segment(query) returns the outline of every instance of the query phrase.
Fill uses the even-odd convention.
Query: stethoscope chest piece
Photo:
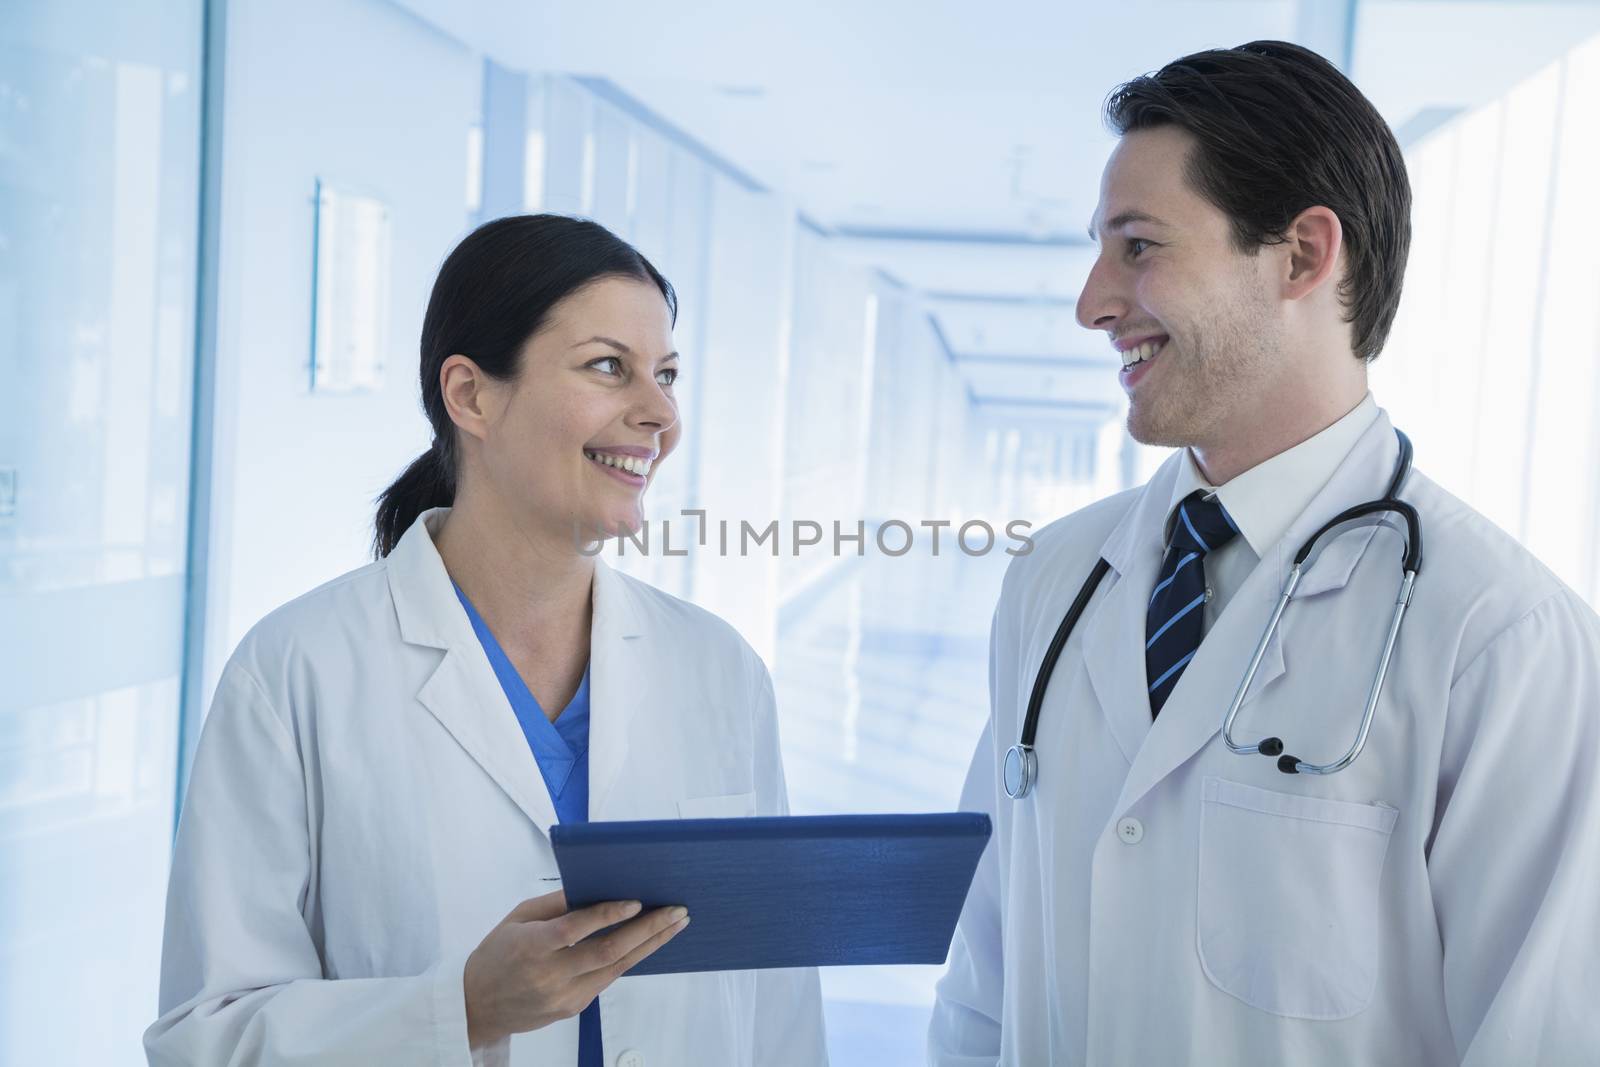
[[[1037,778],[1037,758],[1032,746],[1021,744],[1011,746],[1006,755],[1003,768],[1004,787],[1009,797],[1015,800],[1029,795]]]

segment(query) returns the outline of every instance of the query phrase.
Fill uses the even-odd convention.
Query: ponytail
[[[436,507],[451,506],[455,493],[455,478],[451,460],[437,442],[410,465],[380,496],[375,523],[374,554],[379,559],[387,557],[405,533],[423,512]]]

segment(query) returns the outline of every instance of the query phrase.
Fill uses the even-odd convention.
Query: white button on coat
[[[643,1054],[635,1050],[630,1049],[623,1052],[616,1058],[616,1067],[645,1067],[645,1058]]]
[[[1144,827],[1138,818],[1126,817],[1118,821],[1117,828],[1118,837],[1125,843],[1131,845],[1140,843],[1144,835]]]

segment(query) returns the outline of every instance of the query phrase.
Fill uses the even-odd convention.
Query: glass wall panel
[[[162,914],[173,816],[187,531],[198,177],[201,8],[200,2],[103,4],[39,0],[7,4],[0,30],[0,474],[16,494],[0,512],[0,801],[0,1063],[142,1064],[140,1033],[155,1016]]]

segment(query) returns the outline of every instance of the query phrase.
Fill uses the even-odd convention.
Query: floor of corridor
[[[854,560],[784,610],[775,675],[791,806],[795,814],[955,811],[972,749],[987,715],[987,645],[989,622],[1008,556],[999,550],[985,557],[911,555]],[[822,977],[831,1061],[837,1067],[921,1064],[933,988],[944,966],[825,968]]]

